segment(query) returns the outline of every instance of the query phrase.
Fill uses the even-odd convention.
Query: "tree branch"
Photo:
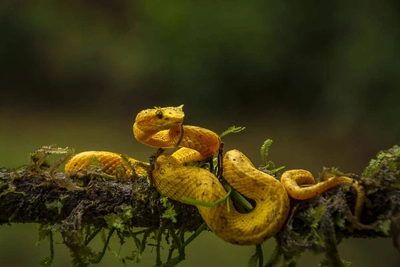
[[[134,214],[129,222],[131,227],[145,227],[150,228],[159,227],[163,220],[162,216],[167,209],[160,200],[160,196],[154,187],[150,187],[146,177],[139,177],[135,180],[128,180],[122,181],[105,179],[103,174],[94,172],[82,173],[73,176],[59,172],[51,174],[48,169],[36,169],[33,165],[15,170],[5,168],[0,169],[2,188],[0,198],[0,224],[9,223],[37,223],[64,224],[78,214],[82,223],[90,223],[96,227],[107,226],[104,216],[120,212],[118,208],[122,206],[129,206]],[[181,227],[183,223],[188,223],[188,230],[192,231],[201,225],[202,220],[196,209],[192,206],[182,204],[174,201],[174,207],[177,212],[176,227]],[[77,175],[81,181],[87,181],[87,183],[78,187],[76,183]]]
[[[70,248],[75,266],[85,266],[100,260],[105,251],[94,253],[89,246],[90,241],[101,231],[109,230],[109,237],[115,232],[122,241],[126,238],[133,238],[137,247],[136,251],[123,259],[135,261],[137,256],[145,248],[147,238],[152,234],[159,242],[163,234],[172,239],[168,262],[173,265],[184,259],[184,233],[194,231],[202,225],[203,221],[195,207],[161,197],[154,187],[150,186],[147,177],[139,176],[134,179],[113,179],[95,170],[78,173],[71,175],[55,171],[59,165],[66,161],[68,157],[51,165],[46,163],[45,158],[50,154],[42,151],[32,155],[31,165],[12,170],[5,168],[0,168],[0,224],[21,223],[37,223],[41,225],[40,239],[48,235],[51,239],[53,233],[60,232],[66,245]],[[400,190],[398,184],[400,173],[400,148],[396,146],[389,150],[380,152],[376,160],[372,160],[362,175],[345,174],[358,180],[366,189],[367,196],[359,225],[351,215],[355,203],[356,195],[351,186],[341,186],[330,190],[321,195],[306,201],[291,200],[291,211],[287,222],[275,238],[278,244],[275,252],[269,263],[273,264],[283,260],[297,260],[305,249],[319,253],[326,252],[326,261],[336,266],[342,264],[336,248],[342,239],[351,237],[358,238],[392,237],[394,246],[400,250],[397,238],[400,232]],[[326,169],[321,173],[322,177],[338,171],[333,169]],[[178,257],[172,258],[174,249],[178,249]],[[146,229],[136,232],[133,227],[141,227]],[[51,265],[52,258],[47,260],[45,265]],[[162,264],[158,254],[156,264]],[[105,249],[108,245],[108,238],[105,242]]]

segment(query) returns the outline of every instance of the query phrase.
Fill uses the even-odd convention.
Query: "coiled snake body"
[[[358,196],[355,212],[356,217],[361,211],[363,200],[363,189],[353,179],[343,176],[334,177],[306,188],[299,187],[300,184],[314,184],[314,177],[306,170],[291,170],[284,173],[281,178],[281,182],[269,175],[255,168],[247,157],[237,150],[230,150],[223,156],[223,176],[232,187],[246,197],[255,201],[255,207],[250,213],[240,213],[236,211],[231,201],[222,203],[212,207],[196,205],[202,217],[213,232],[223,240],[234,244],[245,245],[260,244],[277,233],[285,222],[289,212],[290,206],[288,194],[292,197],[298,199],[306,199],[311,198],[341,183],[349,183],[356,189]],[[132,129],[137,140],[147,145],[162,148],[173,148],[179,144],[181,148],[171,155],[161,155],[156,159],[152,173],[152,183],[160,193],[172,199],[192,205],[181,198],[185,197],[205,202],[214,202],[224,197],[227,193],[215,175],[206,169],[192,166],[184,166],[183,163],[205,160],[216,153],[220,145],[220,137],[210,130],[194,126],[181,126],[184,117],[183,105],[176,107],[155,108],[141,111],[137,116]],[[84,169],[93,157],[97,159],[103,164],[103,171],[114,176],[118,167],[124,167],[130,175],[120,154],[102,151],[87,151],[76,155],[64,166],[67,172]],[[135,172],[141,173],[145,170],[138,167]],[[138,161],[130,158],[131,164]],[[230,206],[229,211],[226,205]]]

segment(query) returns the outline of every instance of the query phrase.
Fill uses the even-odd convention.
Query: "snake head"
[[[147,109],[140,112],[136,117],[135,123],[140,130],[149,131],[159,131],[174,128],[179,126],[183,122],[184,116],[183,108],[183,104],[176,107],[156,107],[152,109]]]

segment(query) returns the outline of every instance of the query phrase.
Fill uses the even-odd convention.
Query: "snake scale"
[[[308,199],[342,183],[348,183],[357,190],[357,201],[355,209],[355,217],[359,216],[362,208],[364,194],[363,188],[354,180],[345,176],[332,177],[322,182],[314,184],[314,179],[311,173],[305,170],[290,170],[283,173],[280,182],[272,176],[257,169],[245,155],[236,149],[225,152],[222,162],[223,177],[234,189],[255,202],[255,208],[247,213],[241,213],[237,211],[230,200],[212,207],[196,205],[202,217],[212,231],[220,238],[229,243],[241,245],[250,245],[262,243],[280,230],[288,217],[290,206],[289,196],[296,199]],[[195,126],[182,125],[184,117],[183,105],[176,107],[170,107],[147,109],[138,113],[133,128],[134,135],[137,140],[149,146],[160,148],[173,148],[179,145],[179,149],[171,155],[163,154],[157,157],[151,177],[152,183],[161,194],[178,201],[193,205],[181,198],[185,197],[205,202],[214,202],[224,197],[227,193],[217,177],[208,170],[193,166],[185,166],[184,163],[195,161],[200,162],[212,156],[218,151],[221,142],[219,136],[211,130]],[[127,176],[131,174],[120,154],[103,151],[86,151],[76,155],[65,165],[65,171],[70,172],[84,169],[94,157],[104,166],[102,170],[108,174],[115,175],[118,168],[126,168]],[[136,167],[135,171],[139,174],[145,172],[144,168]],[[130,163],[140,162],[132,158],[128,158]],[[299,187],[303,184],[313,184],[308,187]]]

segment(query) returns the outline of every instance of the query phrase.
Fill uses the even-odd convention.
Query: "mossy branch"
[[[185,239],[184,233],[204,228],[203,220],[195,207],[166,199],[160,196],[156,189],[149,184],[148,177],[138,176],[134,179],[111,179],[95,169],[70,175],[57,171],[57,167],[67,159],[69,154],[63,159],[53,164],[46,164],[45,157],[52,153],[42,149],[39,153],[32,154],[32,161],[30,165],[11,170],[7,168],[0,168],[0,224],[25,223],[40,223],[40,232],[39,241],[47,236],[53,241],[53,233],[60,233],[64,242],[71,251],[73,266],[86,266],[100,261],[105,252],[111,237],[117,235],[123,244],[124,239],[132,238],[137,247],[132,253],[120,260],[138,262],[150,236],[156,241],[157,265],[175,265],[185,258],[185,247],[193,238]],[[358,224],[351,215],[356,195],[351,186],[340,186],[312,199],[304,201],[291,200],[291,212],[285,225],[275,237],[278,246],[266,266],[278,266],[280,262],[296,262],[304,250],[311,250],[318,253],[326,253],[325,266],[346,265],[340,258],[336,248],[343,238],[359,238],[392,237],[394,246],[400,250],[397,239],[400,233],[400,189],[398,184],[400,173],[400,148],[396,146],[388,150],[380,152],[360,176],[353,174],[345,174],[358,180],[366,187],[367,198]],[[93,252],[89,244],[98,233],[104,235],[104,249],[99,252]],[[159,248],[162,238],[168,242],[170,249],[165,264],[160,257]],[[51,241],[51,255],[42,261],[42,265],[47,266],[51,265],[54,254]],[[339,171],[325,168],[320,177],[331,176]],[[251,263],[257,262],[253,256]],[[260,245],[256,251],[260,253]],[[144,228],[138,231],[136,227]]]

